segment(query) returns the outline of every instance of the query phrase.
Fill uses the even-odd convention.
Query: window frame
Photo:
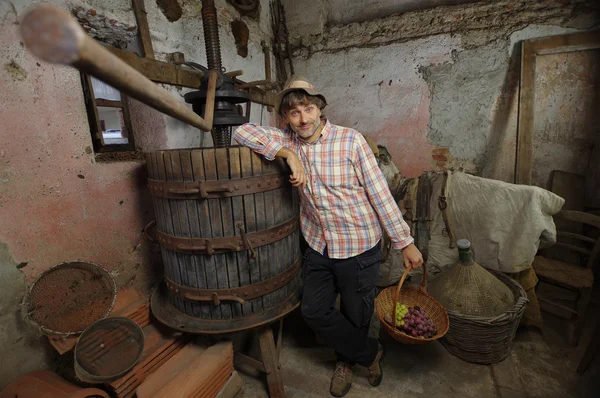
[[[80,72],[85,103],[93,146],[95,154],[114,152],[137,152],[131,121],[128,97],[121,92],[121,101],[108,100],[95,98],[91,77],[90,75]],[[124,127],[128,141],[126,144],[105,144],[102,132],[98,106],[117,108],[122,110]]]

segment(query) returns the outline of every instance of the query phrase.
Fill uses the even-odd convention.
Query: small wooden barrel
[[[148,186],[153,197],[158,239],[164,263],[165,291],[169,303],[177,310],[170,314],[167,308],[153,297],[153,311],[159,320],[176,329],[200,333],[224,333],[250,328],[277,318],[297,306],[299,302],[301,255],[299,245],[298,201],[289,182],[289,170],[283,161],[269,162],[245,147],[227,147],[158,151],[146,154],[148,173]]]

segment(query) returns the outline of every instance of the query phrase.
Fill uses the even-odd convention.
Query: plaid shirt
[[[327,120],[320,137],[314,143],[309,143],[297,137],[296,133],[289,129],[283,130],[251,124],[245,124],[236,129],[234,139],[237,143],[248,147],[268,160],[273,160],[281,147],[287,147],[298,155],[309,178],[309,182],[300,192],[300,222],[301,230],[310,247],[322,254],[326,245],[329,257],[340,259],[356,256],[375,246],[382,237],[382,233],[379,220],[390,237],[394,249],[399,250],[412,243],[413,239],[410,235],[410,230],[392,196],[384,176],[378,166],[372,151],[363,136],[355,130],[331,124]]]

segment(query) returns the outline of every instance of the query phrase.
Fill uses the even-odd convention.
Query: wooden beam
[[[143,54],[145,58],[149,58],[154,59],[154,55],[147,17],[147,13],[145,9],[144,0],[132,0],[132,5],[136,18],[138,25],[138,31],[140,36]]]
[[[260,104],[270,106],[275,106],[276,101],[277,97],[277,94],[270,92],[266,92],[262,90],[257,90],[256,89],[252,90],[246,91],[249,96],[251,101]]]
[[[521,75],[517,135],[517,153],[516,164],[515,183],[530,185],[532,180],[533,156],[533,145],[532,138],[533,134],[534,118],[533,106],[534,98],[535,70],[535,51],[533,45],[526,40],[522,45]]]
[[[106,48],[115,55],[152,81],[179,86],[194,88],[199,89],[204,73],[168,63],[152,59],[143,58],[132,52],[106,46]]]
[[[152,59],[142,58],[133,52],[122,50],[113,47],[105,46],[109,51],[151,80],[160,83],[175,85],[198,89],[204,76],[203,72]],[[246,91],[252,102],[269,106],[274,106],[276,101],[277,94],[256,88],[251,90]],[[234,78],[236,84],[245,84],[246,82]]]
[[[599,31],[585,32],[563,35],[545,37],[531,40],[535,48],[536,55],[543,55],[566,52],[581,51],[592,50],[600,48],[600,29]]]

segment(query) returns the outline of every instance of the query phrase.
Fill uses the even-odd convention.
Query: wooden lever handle
[[[204,131],[212,130],[214,105],[217,76],[217,71],[209,71],[209,77],[207,99],[204,119],[195,113],[183,103],[124,62],[86,34],[74,17],[64,10],[48,5],[40,5],[28,11],[21,23],[21,34],[26,45],[33,54],[47,62],[63,64],[72,66],[105,82],[115,88],[157,110]]]

